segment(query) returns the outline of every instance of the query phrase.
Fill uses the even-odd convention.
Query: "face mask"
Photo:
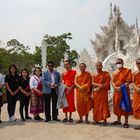
[[[121,64],[116,64],[116,66],[118,69],[122,68],[123,65]]]

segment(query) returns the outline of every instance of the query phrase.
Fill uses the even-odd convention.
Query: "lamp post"
[[[42,64],[43,68],[42,68],[44,72],[46,68],[47,56],[47,51],[46,53],[47,49],[47,46],[45,40],[45,38],[43,38],[41,45],[41,54]]]

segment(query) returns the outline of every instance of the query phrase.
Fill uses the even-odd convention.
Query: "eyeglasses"
[[[53,67],[53,65],[48,65],[48,67]]]

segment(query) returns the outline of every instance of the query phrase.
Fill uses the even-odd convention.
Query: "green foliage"
[[[74,59],[78,57],[78,55],[76,51],[74,52],[75,51],[70,52],[70,47],[67,43],[67,40],[71,40],[72,39],[71,34],[71,33],[65,33],[59,36],[49,36],[47,33],[44,37],[45,43],[46,41],[47,51],[47,61],[52,60],[54,61],[56,66],[59,66],[62,58],[63,60],[64,58],[64,53],[67,52],[69,53],[69,58],[72,62],[73,65],[74,63]]]
[[[19,71],[24,68],[27,68],[30,72],[33,66],[34,68],[35,64],[41,64],[41,49],[39,46],[35,46],[35,50],[34,54],[29,53],[30,47],[28,46],[26,46],[15,39],[11,39],[11,40],[7,42],[7,49],[3,48],[0,48],[0,72],[6,74],[10,65],[14,63],[17,67]],[[46,41],[47,51],[47,61],[51,60],[55,62],[56,66],[56,67],[60,65],[60,61],[64,58],[64,53],[67,52],[71,61],[73,66],[74,66],[77,64],[73,61],[78,57],[78,53],[74,50],[70,51],[70,47],[67,43],[67,40],[72,40],[71,33],[65,33],[59,36],[50,36],[46,34],[44,37],[45,43]]]

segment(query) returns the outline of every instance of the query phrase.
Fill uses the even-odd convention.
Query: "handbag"
[[[42,91],[42,83],[38,81],[39,80],[35,77],[34,77],[37,81],[38,82],[37,89],[40,91]],[[39,97],[42,96],[42,93],[37,92],[33,90],[33,93],[37,96]]]

